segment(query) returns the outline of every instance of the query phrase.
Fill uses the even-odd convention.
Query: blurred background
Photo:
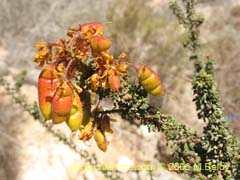
[[[76,27],[80,24],[94,21],[104,23],[106,36],[112,39],[113,43],[111,51],[116,57],[122,52],[127,53],[129,61],[142,64],[147,63],[159,74],[168,95],[158,98],[150,98],[151,103],[162,108],[162,112],[173,114],[175,118],[201,133],[204,123],[197,119],[191,88],[192,64],[188,59],[188,55],[181,45],[185,35],[183,30],[169,9],[167,0],[69,0],[1,0],[0,11],[0,73],[8,82],[13,84],[22,74],[26,73],[25,81],[21,91],[25,95],[29,102],[37,101],[37,80],[40,70],[33,61],[35,50],[32,45],[38,40],[55,41],[62,37],[66,37],[65,33],[69,27]],[[80,171],[71,167],[75,164],[80,165],[84,164],[84,160],[66,146],[59,142],[42,127],[25,111],[20,106],[16,105],[0,86],[0,179],[22,179],[26,180],[35,179],[103,179],[102,174],[96,171]],[[216,63],[215,79],[224,105],[226,118],[229,122],[234,134],[239,138],[240,134],[239,111],[240,101],[240,0],[198,0],[197,12],[205,17],[205,21],[201,29],[201,39],[204,55],[212,57]],[[160,162],[167,163],[171,161],[170,156],[171,152],[166,146],[166,141],[161,133],[148,133],[146,126],[137,127],[118,117],[118,122],[113,124],[114,133],[109,139],[110,143],[106,153],[100,152],[94,142],[90,141],[87,145],[79,142],[81,148],[95,153],[100,163],[121,164],[131,165],[143,163],[147,161],[155,164]],[[172,172],[162,170],[153,173],[153,179],[186,179]],[[144,171],[138,173],[122,171],[125,179],[150,179],[148,172]],[[67,134],[71,134],[64,123],[55,127]]]

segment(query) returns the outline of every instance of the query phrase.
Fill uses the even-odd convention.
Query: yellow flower
[[[82,129],[81,130],[80,134],[79,135],[79,139],[83,141],[86,141],[92,138],[93,134],[93,131],[94,125],[93,121],[89,121],[87,125]]]
[[[96,74],[94,74],[90,77],[91,89],[94,93],[95,92],[99,86],[100,80],[99,82],[100,78],[99,75],[95,73]]]
[[[41,67],[43,66],[45,62],[50,60],[51,59],[51,55],[50,48],[49,48],[47,43],[43,41],[39,41],[35,43],[35,46],[38,50],[35,55],[34,57],[34,61]]]

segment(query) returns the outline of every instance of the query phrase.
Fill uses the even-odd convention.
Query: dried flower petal
[[[39,50],[36,53],[34,57],[34,61],[41,67],[45,64],[44,63],[50,60],[51,60],[51,52],[49,47],[47,43],[43,41],[38,41],[37,44],[36,42],[34,46]]]

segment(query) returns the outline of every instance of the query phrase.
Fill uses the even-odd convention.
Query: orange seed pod
[[[163,89],[161,81],[157,74],[151,69],[145,65],[143,65],[138,68],[138,76],[140,83],[145,90],[150,94],[154,96],[159,96],[163,95]]]
[[[119,90],[120,86],[120,79],[118,74],[114,70],[110,72],[108,79],[109,85],[111,89],[116,91]]]
[[[98,148],[104,152],[106,152],[107,148],[107,141],[105,136],[101,131],[97,129],[94,133],[94,138],[97,144],[97,146],[100,147]]]
[[[72,93],[74,94],[73,101],[70,113],[70,116],[66,121],[67,124],[72,131],[76,131],[78,128],[79,130],[79,128],[82,123],[83,118],[83,114],[82,103],[77,93],[76,92]]]
[[[91,46],[92,50],[98,52],[105,51],[109,49],[111,45],[111,40],[102,36],[96,36],[92,38],[91,41]]]
[[[60,82],[60,80],[57,75],[57,71],[50,65],[49,65],[43,69],[40,74],[38,80],[38,94],[39,106],[41,113],[46,120],[52,119],[51,118],[51,106],[53,96]]]
[[[58,88],[55,93],[52,102],[52,120],[54,124],[60,123],[64,121],[68,120],[71,111],[73,100],[73,91],[71,87],[67,82],[63,82]]]

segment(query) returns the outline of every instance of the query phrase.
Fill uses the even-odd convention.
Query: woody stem
[[[67,80],[68,79],[67,76],[69,69],[73,61],[74,60],[70,60],[69,63],[68,63],[64,73],[64,79]]]
[[[97,113],[105,114],[109,114],[123,111],[125,109],[112,109],[110,110],[100,111]]]
[[[130,63],[128,62],[127,64],[132,67],[136,69],[136,71],[139,67],[139,65]]]

